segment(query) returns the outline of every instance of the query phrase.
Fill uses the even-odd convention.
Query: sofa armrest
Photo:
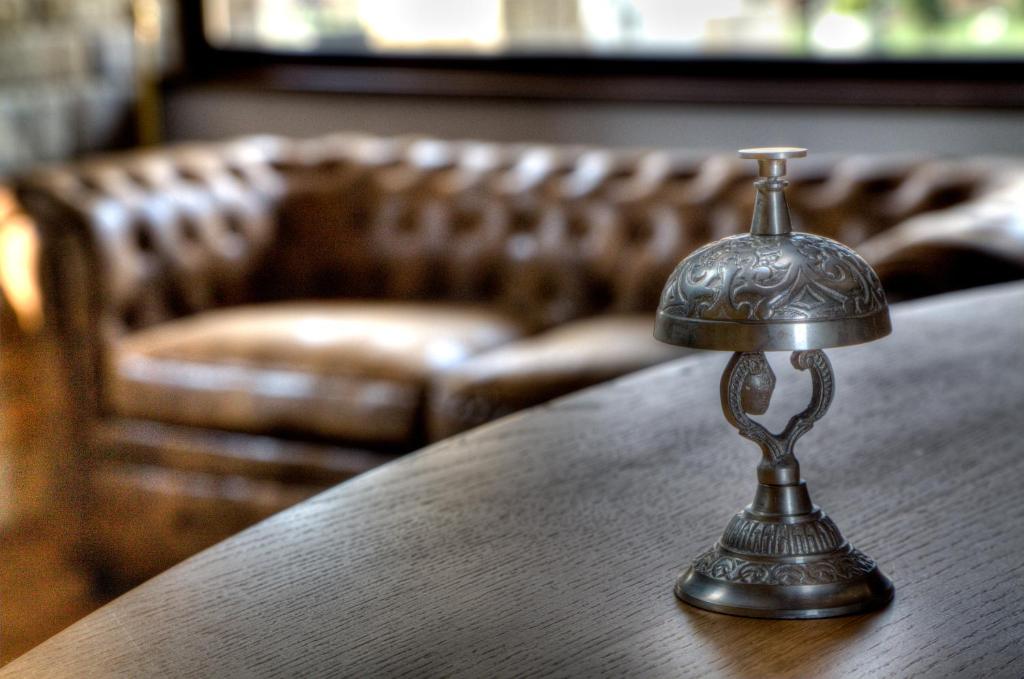
[[[663,344],[653,339],[653,316],[649,314],[622,314],[601,316],[567,323],[535,336],[509,344],[473,357],[439,375],[433,380],[427,402],[427,428],[430,440],[439,440],[505,415],[616,377],[685,355],[693,351]]]
[[[1002,183],[974,200],[947,209],[919,214],[860,244],[857,249],[877,271],[891,301],[895,301],[971,287],[1000,283],[1024,277],[1024,169],[1017,167],[1002,174]]]
[[[274,206],[283,185],[271,164],[276,146],[270,138],[249,138],[227,143],[191,145],[99,156],[80,163],[41,168],[15,181],[20,200],[36,222],[47,256],[61,251],[48,248],[49,243],[72,238],[81,249],[88,272],[88,282],[96,291],[97,312],[106,332],[137,329],[173,317],[224,304],[247,301],[250,293],[246,280],[275,235]],[[44,268],[59,278],[63,262],[44,262]]]
[[[47,318],[61,338],[76,395],[76,411],[94,411],[102,400],[100,377],[109,345],[123,333],[212,307],[250,301],[254,292],[253,275],[276,230],[275,207],[283,186],[271,163],[278,145],[274,139],[254,137],[226,143],[199,144],[97,156],[83,162],[43,167],[14,180],[19,199],[35,223],[41,240],[40,267]]]

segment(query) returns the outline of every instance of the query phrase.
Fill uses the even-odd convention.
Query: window
[[[186,44],[186,79],[286,91],[417,96],[745,104],[984,107],[1018,108],[1024,104],[1021,76],[1024,59],[1024,0],[443,0],[183,0]]]
[[[208,44],[226,50],[359,56],[430,55],[461,56],[553,56],[639,58],[671,58],[761,56],[818,60],[859,58],[910,59],[1018,59],[1024,55],[1024,0],[746,0],[685,1],[677,0],[203,0],[203,29]]]

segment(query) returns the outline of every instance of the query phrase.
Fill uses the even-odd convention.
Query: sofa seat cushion
[[[507,414],[631,372],[685,355],[693,350],[667,345],[653,338],[653,315],[645,314],[610,314],[568,322],[547,331],[482,353],[434,377],[428,400],[428,433],[431,440],[439,440]]]
[[[110,369],[109,405],[116,415],[196,426],[257,433],[283,432],[386,444],[417,444],[421,436],[424,393],[431,375],[454,366],[477,352],[508,342],[522,334],[514,320],[481,307],[387,302],[324,301],[269,304],[210,311],[152,327],[124,337],[115,346]]]

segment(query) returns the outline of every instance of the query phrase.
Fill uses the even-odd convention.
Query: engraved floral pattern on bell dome
[[[793,233],[779,236],[766,236],[746,234],[725,238],[698,249],[680,263],[667,281],[659,307],[662,311],[675,317],[721,321],[800,321],[833,320],[863,316],[884,310],[886,306],[885,295],[878,277],[868,264],[850,248],[828,238],[804,233]]]

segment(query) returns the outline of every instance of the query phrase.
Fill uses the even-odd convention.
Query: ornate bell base
[[[841,582],[815,585],[778,585],[752,584],[717,579],[698,572],[691,566],[678,579],[675,586],[675,595],[681,600],[696,607],[721,613],[749,617],[783,619],[818,619],[866,612],[883,607],[893,599],[894,589],[889,579],[875,566],[866,573]],[[762,563],[768,567],[788,563],[783,561],[767,560]]]
[[[782,486],[759,484],[754,500],[747,508],[733,517],[719,542],[695,560],[676,582],[675,591],[678,598],[694,606],[722,613],[752,617],[794,619],[823,618],[862,612],[882,607],[892,599],[894,590],[891,582],[878,568],[874,561],[846,542],[835,523],[819,508],[811,503],[805,482]]]

